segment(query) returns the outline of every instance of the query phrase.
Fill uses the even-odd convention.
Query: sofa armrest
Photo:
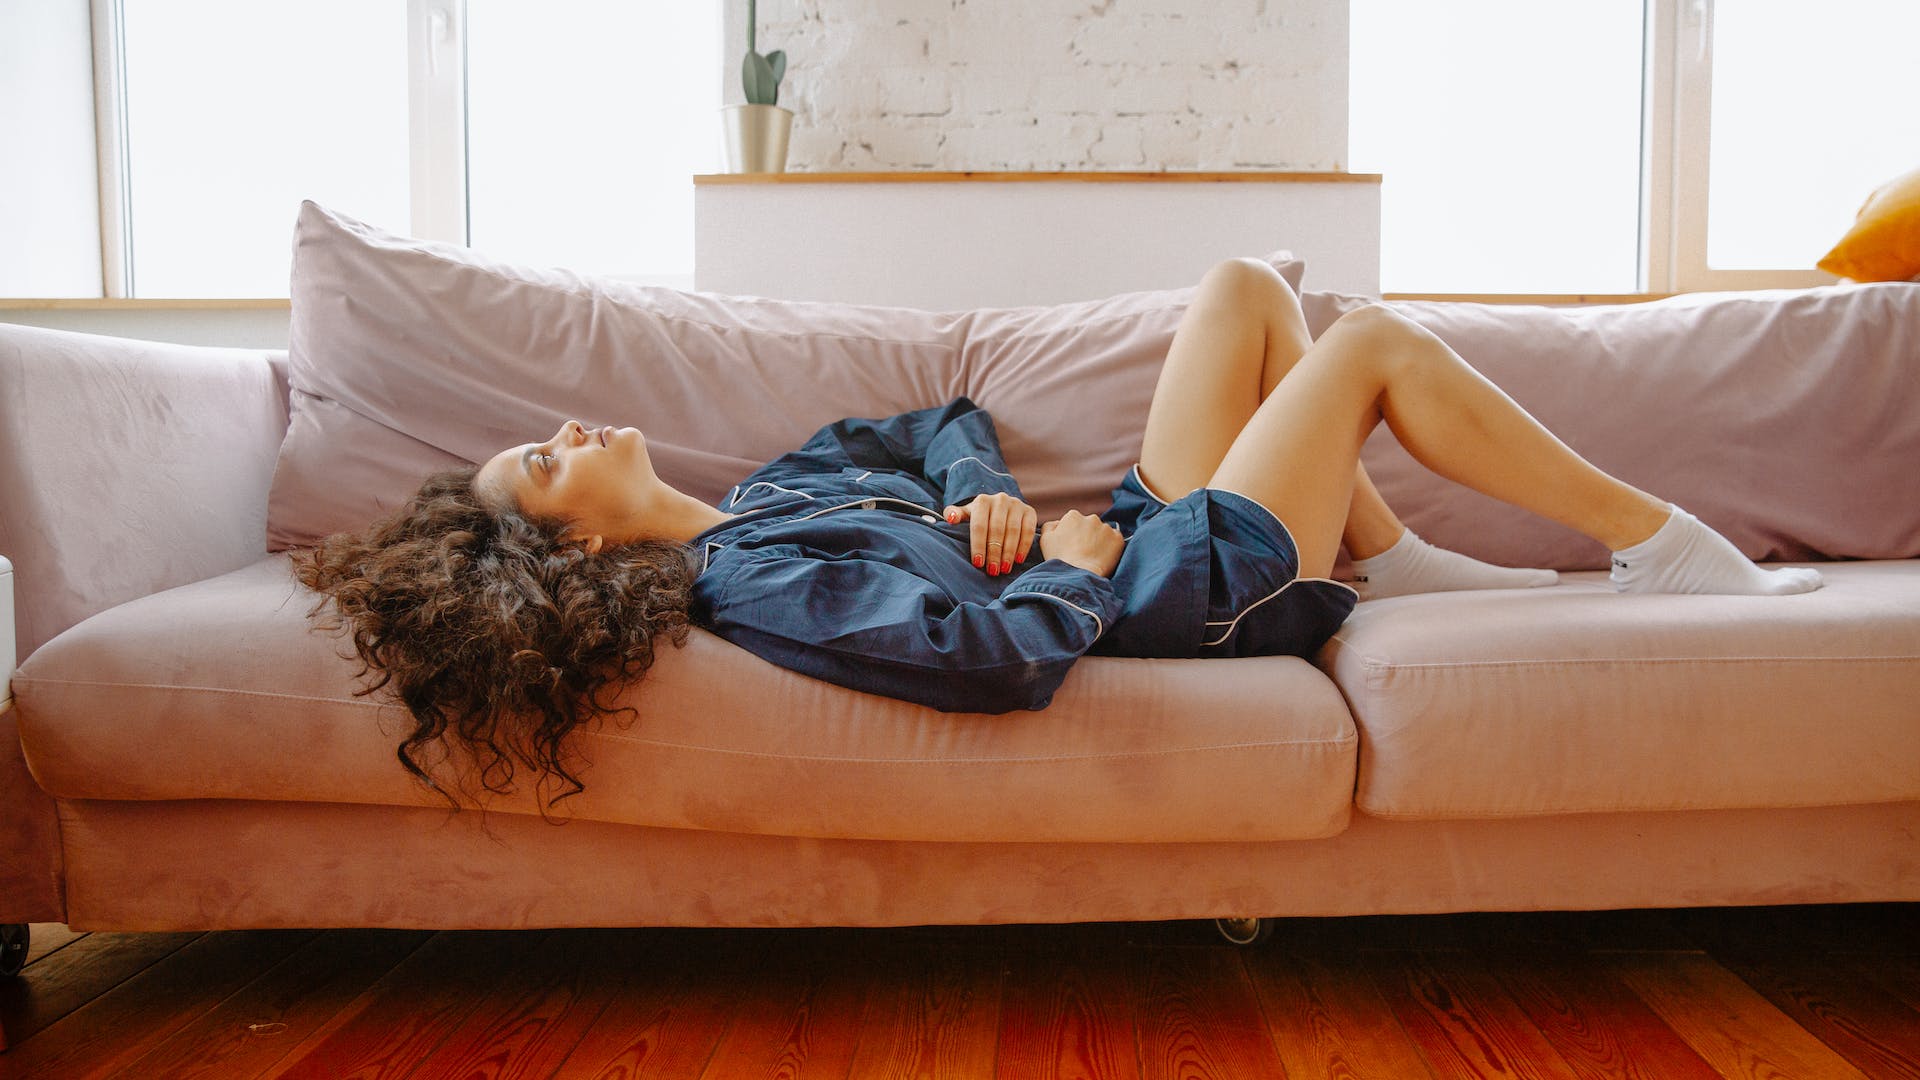
[[[264,557],[267,494],[288,417],[284,354],[270,351],[167,344],[0,324],[0,508],[0,551],[16,568],[16,647],[22,660],[47,640],[86,617],[131,599],[235,569]]]
[[[5,556],[0,556],[0,707],[5,707],[11,700],[11,679],[17,663],[13,566]]]
[[[65,920],[62,866],[56,810],[52,799],[41,789],[26,767],[17,728],[17,715],[11,698],[10,683],[15,665],[14,640],[13,570],[9,560],[0,556],[0,923]]]

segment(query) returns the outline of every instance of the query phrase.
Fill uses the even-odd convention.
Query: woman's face
[[[652,468],[644,437],[636,428],[588,428],[570,419],[549,440],[512,447],[487,460],[474,479],[474,488],[483,495],[509,499],[528,515],[560,518],[571,522],[569,537],[601,536],[608,545],[643,538],[642,507],[659,481]]]

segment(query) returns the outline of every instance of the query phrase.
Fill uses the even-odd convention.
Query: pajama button
[[[876,508],[877,504],[875,500],[868,499],[863,501],[859,504],[860,508],[870,510]]]
[[[939,519],[931,515],[922,515],[922,520],[931,524],[938,524]]]

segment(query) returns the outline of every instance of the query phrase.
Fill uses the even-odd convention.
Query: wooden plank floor
[[[1271,943],[1235,950],[1202,923],[806,930],[260,931],[77,934],[57,925],[36,925],[30,963],[18,979],[0,979],[0,1078],[119,1077],[311,1078],[506,1077],[706,1078],[1029,1077],[1438,1078],[1920,1078],[1920,903],[1283,920]]]

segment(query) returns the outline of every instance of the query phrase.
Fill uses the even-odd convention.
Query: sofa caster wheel
[[[0,924],[0,976],[14,976],[24,967],[30,946],[30,927],[26,924]]]
[[[1268,918],[1242,917],[1238,918],[1219,918],[1214,921],[1217,930],[1229,943],[1240,946],[1252,946],[1265,942],[1274,934],[1275,920]]]

